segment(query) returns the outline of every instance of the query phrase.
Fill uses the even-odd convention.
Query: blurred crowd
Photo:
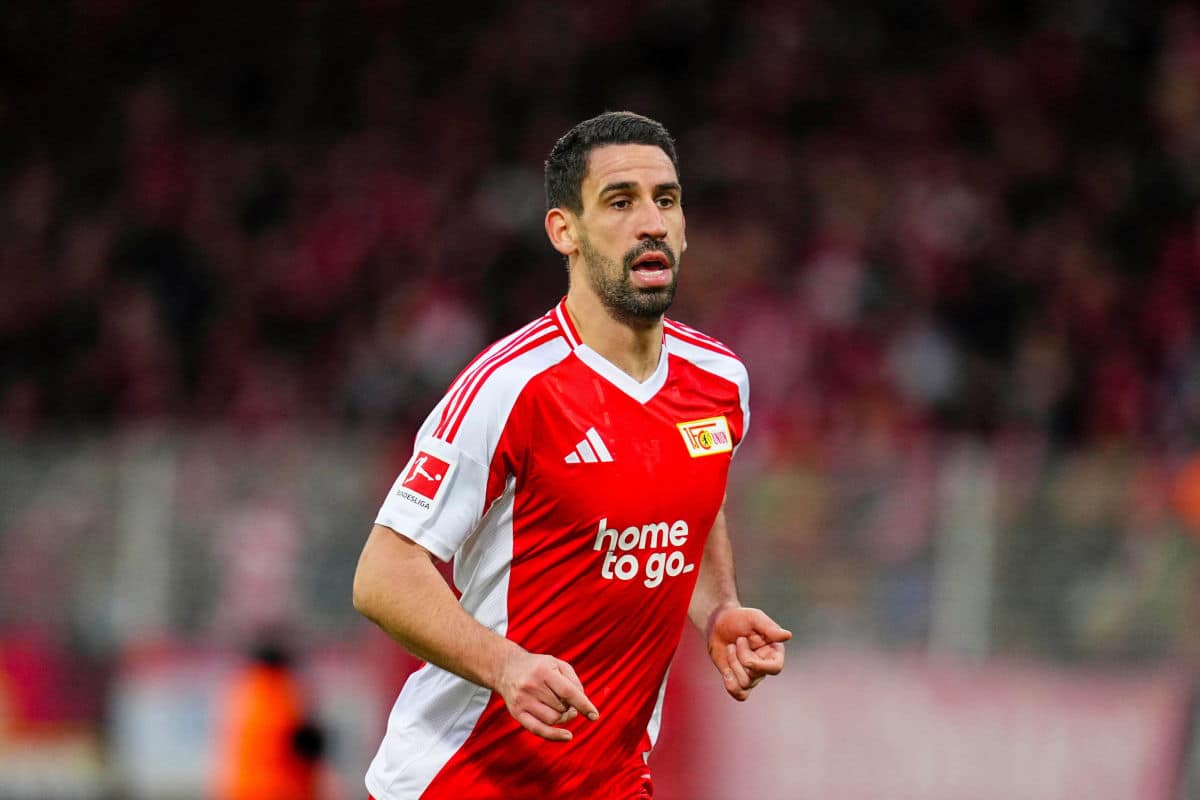
[[[662,120],[678,138],[690,243],[673,317],[721,338],[743,356],[752,377],[752,433],[738,455],[729,494],[744,599],[789,622],[803,645],[830,640],[1070,661],[1200,663],[1200,333],[1200,11],[1193,2],[710,0],[469,3],[470,12],[403,0],[174,4],[135,0],[15,2],[0,17],[0,616],[0,727],[110,718],[129,653],[166,637],[229,653],[268,629],[300,631],[308,648],[356,642],[350,662],[396,663],[398,648],[359,645],[366,627],[349,608],[349,578],[372,513],[407,453],[414,427],[479,348],[551,307],[565,292],[565,270],[543,235],[542,163],[556,136],[602,109],[631,109]]]
[[[210,5],[81,0],[19,5],[0,20],[0,432],[10,442],[80,432],[218,425],[249,435],[298,426],[373,433],[400,448],[454,375],[480,347],[550,307],[565,291],[565,272],[542,233],[541,163],[554,140],[575,122],[605,109],[627,108],[661,119],[678,137],[690,240],[674,317],[716,335],[741,353],[752,375],[753,430],[730,504],[754,539],[745,546],[750,595],[795,609],[809,635],[832,631],[909,644],[927,636],[946,454],[961,437],[985,444],[1001,475],[996,638],[1005,646],[1042,655],[1197,656],[1200,646],[1185,621],[1200,609],[1200,13],[1190,2],[879,2],[679,0],[601,3],[483,2],[458,15],[435,4],[374,0]]]
[[[692,242],[678,317],[720,336],[742,352],[755,376],[757,424],[790,452],[811,438],[870,429],[1037,430],[1065,443],[1129,439],[1171,448],[1192,446],[1200,424],[1200,357],[1195,334],[1200,282],[1200,13],[1190,4],[705,2],[630,3],[590,7],[530,2],[486,4],[454,20],[419,4],[306,2],[206,10],[121,0],[27,5],[4,22],[3,190],[4,239],[0,253],[0,423],[10,435],[72,425],[103,427],[150,420],[225,421],[253,427],[287,419],[411,424],[478,347],[552,304],[563,291],[562,274],[541,230],[541,162],[557,134],[602,108],[633,108],[663,119],[679,137]]]

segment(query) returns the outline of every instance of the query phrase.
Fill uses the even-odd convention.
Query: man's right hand
[[[494,689],[504,698],[509,713],[527,730],[549,741],[567,742],[573,738],[572,731],[556,726],[570,721],[582,713],[590,720],[596,721],[600,715],[586,695],[581,682],[570,664],[552,656],[519,650],[509,655],[503,665]]]
[[[548,655],[529,653],[516,643],[484,627],[464,610],[435,566],[431,552],[394,530],[376,523],[367,540],[355,574],[353,596],[355,608],[417,656],[478,685],[488,687],[503,696],[509,713],[527,730],[550,741],[570,741],[573,733],[560,726],[583,714],[594,721],[599,714],[586,695],[578,677],[570,664]]]

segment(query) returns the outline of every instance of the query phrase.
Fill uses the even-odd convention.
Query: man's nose
[[[639,220],[639,226],[638,235],[640,239],[665,239],[668,233],[666,221],[661,209],[655,204],[651,203],[646,206]]]

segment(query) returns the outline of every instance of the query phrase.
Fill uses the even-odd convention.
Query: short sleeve
[[[430,436],[417,439],[412,457],[387,494],[376,518],[377,523],[397,531],[426,549],[443,561],[450,560],[482,516],[488,480],[488,468],[458,446]]]
[[[570,350],[555,329],[541,325],[503,340],[485,353],[459,377],[427,419],[416,437],[413,455],[389,491],[375,521],[407,537],[445,561],[452,557],[477,528],[488,505],[497,498],[488,493],[505,486],[504,459],[496,457],[498,446],[518,397],[531,378],[565,358]]]

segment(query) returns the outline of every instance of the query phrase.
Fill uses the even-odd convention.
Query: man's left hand
[[[747,700],[752,689],[767,676],[779,674],[784,666],[785,655],[784,644],[793,635],[759,609],[743,607],[725,607],[716,612],[709,623],[708,650],[711,659],[722,676],[726,691],[737,701]]]

